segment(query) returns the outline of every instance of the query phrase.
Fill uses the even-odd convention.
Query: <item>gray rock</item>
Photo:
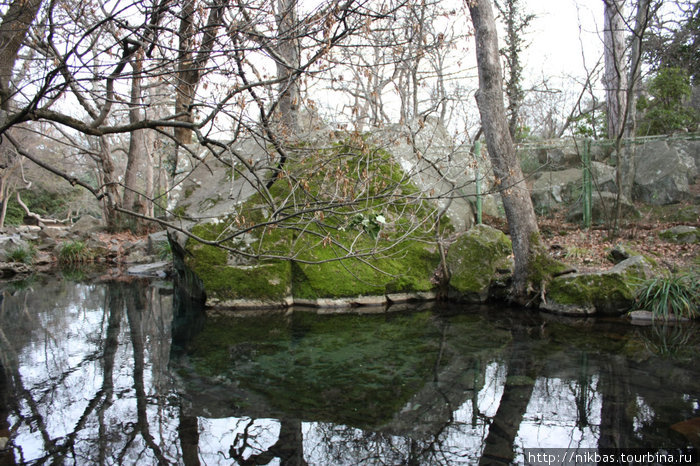
[[[19,248],[28,249],[29,245],[27,241],[18,233],[13,233],[15,234],[0,235],[0,261],[6,261],[9,254],[14,250]]]
[[[235,212],[237,207],[257,192],[250,180],[255,181],[257,176],[263,183],[269,174],[270,160],[274,161],[275,153],[269,150],[265,141],[259,141],[252,139],[243,139],[235,144],[230,152],[224,152],[218,159],[208,152],[198,164],[192,168],[185,178],[180,181],[173,190],[172,201],[169,207],[183,218],[197,221],[223,217]],[[233,164],[239,172],[234,173],[228,165],[220,160]],[[252,167],[252,172],[244,166]]]
[[[700,242],[700,232],[697,227],[683,225],[679,225],[663,231],[659,233],[660,238],[675,243],[683,243],[688,244]]]
[[[165,248],[168,243],[167,230],[151,233],[148,237],[148,246],[147,250],[149,254],[157,254]]]
[[[593,192],[592,199],[592,220],[597,223],[609,221],[613,217],[616,199],[617,195],[609,192]],[[620,201],[622,208],[622,216],[626,218],[639,218],[641,215],[634,205],[623,196]],[[566,216],[567,221],[574,223],[582,221],[583,215],[583,207],[581,201],[572,206]]]
[[[681,316],[676,316],[671,314],[666,316],[660,316],[654,315],[651,311],[641,310],[635,310],[627,314],[629,318],[633,321],[640,321],[645,322],[658,321],[685,322],[690,320],[686,318]]]
[[[573,146],[564,146],[561,148],[543,149],[538,152],[538,159],[541,164],[548,169],[553,170],[562,170],[579,167],[581,164],[581,158]]]
[[[582,168],[571,168],[564,170],[543,172],[537,176],[531,190],[531,197],[536,208],[550,208],[560,204],[569,204],[579,201],[582,193],[583,173]],[[614,193],[617,191],[615,181],[615,168],[599,162],[591,162],[591,172],[593,179],[593,188],[594,192],[598,191]]]
[[[638,254],[631,250],[627,247],[621,244],[619,244],[609,250],[607,256],[609,260],[615,264],[617,264],[629,258]]]
[[[456,147],[453,140],[445,128],[433,119],[429,118],[419,123],[415,121],[408,125],[396,125],[374,134],[375,143],[379,146],[387,149],[418,188],[431,197],[445,196],[437,201],[438,207],[446,210],[446,214],[457,231],[464,231],[472,226],[474,216],[472,205],[475,193],[475,181],[478,167],[483,183],[482,192],[486,192],[490,185],[490,165],[483,149],[478,161],[471,153],[471,147]]]
[[[169,261],[162,261],[153,263],[137,265],[128,268],[127,273],[133,275],[147,277],[152,277],[163,278],[169,275],[172,269],[172,263]]]
[[[9,263],[5,262],[0,262],[0,278],[4,279],[11,278],[18,276],[31,274],[33,270],[29,265],[21,263],[13,262]]]
[[[679,202],[689,197],[689,183],[692,183],[697,173],[695,161],[690,155],[665,141],[653,141],[636,148],[636,171],[634,180],[633,193],[634,199],[653,205],[664,205]]]
[[[105,228],[101,221],[98,219],[89,215],[83,215],[71,226],[70,231],[71,233],[80,237],[85,237],[92,233],[101,232],[105,230]]]

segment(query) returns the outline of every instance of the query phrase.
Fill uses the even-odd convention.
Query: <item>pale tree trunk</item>
[[[603,81],[606,93],[608,132],[608,138],[613,140],[622,134],[624,123],[624,114],[626,106],[627,74],[625,60],[625,24],[622,15],[623,2],[619,0],[603,0],[605,5],[604,14],[604,55],[605,71]]]
[[[479,87],[476,97],[489,154],[497,182],[500,187],[513,246],[515,265],[513,280],[513,296],[516,301],[524,301],[527,296],[531,259],[538,251],[539,241],[539,233],[534,210],[509,131],[504,105],[502,76],[496,28],[491,2],[486,0],[467,1],[475,32]]]
[[[626,144],[624,140],[635,137],[636,127],[636,89],[641,79],[642,39],[649,22],[651,4],[650,0],[638,0],[637,9],[630,50],[630,68],[628,73],[626,68],[625,45],[625,23],[622,10],[623,4],[621,0],[604,0],[605,6],[604,41],[604,54],[605,70],[604,81],[608,112],[608,137],[614,141],[614,147],[617,155],[616,180],[618,191],[614,214],[613,231],[616,232],[621,216],[621,195],[631,200],[635,171],[634,148]]]
[[[142,202],[137,195],[145,183],[139,183],[140,175],[145,175],[145,159],[147,154],[145,130],[135,130],[130,133],[130,140],[124,179],[124,189],[122,205],[125,209],[134,211],[140,213],[145,213],[145,203]],[[140,108],[141,106],[141,89],[142,53],[138,53],[134,59],[132,64],[133,70],[131,93],[131,100],[129,112],[129,119],[130,123],[136,123],[142,119]]]
[[[625,116],[625,125],[623,134],[624,138],[635,138],[637,122],[636,116],[637,90],[641,82],[642,40],[651,16],[651,0],[638,0],[634,30],[630,48],[630,64]],[[621,193],[632,201],[632,191],[636,167],[635,162],[635,147],[630,145],[625,152],[625,158],[620,160],[621,175],[620,179]]]
[[[42,0],[14,0],[9,5],[0,23],[0,127],[6,124],[7,112],[11,111],[12,92],[12,74],[22,45],[42,3]],[[8,140],[0,134],[0,157],[4,168],[0,168],[1,190],[2,203],[0,207],[0,229],[4,226],[6,211],[10,193],[9,179],[15,156],[14,150]]]
[[[623,191],[623,180],[628,158],[622,139],[624,135],[624,115],[627,108],[627,88],[626,71],[624,55],[624,21],[622,15],[622,9],[623,5],[621,0],[604,0],[604,63],[605,69],[603,79],[606,95],[608,138],[614,142],[614,149],[617,157],[616,174],[617,196],[613,213],[612,234],[616,232],[621,215],[621,197],[625,195]]]
[[[297,71],[300,66],[300,45],[298,37],[298,23],[296,11],[296,0],[277,0],[277,11],[275,17],[277,25],[278,44],[276,50],[278,57],[276,65],[278,78],[282,80],[279,85],[278,110],[278,135],[285,139],[293,138],[298,133],[298,117],[300,101],[300,93],[297,76]]]

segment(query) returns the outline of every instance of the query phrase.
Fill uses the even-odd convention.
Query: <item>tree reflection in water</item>
[[[39,279],[24,285],[4,288],[0,310],[0,464],[340,464],[504,464],[522,461],[524,447],[635,447],[684,446],[690,441],[670,427],[684,422],[684,432],[700,418],[699,373],[694,357],[698,349],[697,326],[633,328],[627,324],[560,319],[504,310],[462,309],[362,316],[319,316],[304,312],[202,319],[200,310],[175,306],[170,288],[136,280],[97,284],[79,284]]]
[[[159,463],[177,462],[179,454],[175,437],[171,420],[176,410],[166,402],[171,378],[167,372],[172,304],[171,296],[159,294],[158,289],[135,282],[115,282],[108,285],[68,284],[53,280],[30,283],[26,289],[4,291],[0,316],[0,338],[3,372],[8,381],[3,386],[3,397],[15,400],[15,405],[4,419],[11,425],[9,448],[3,455],[18,463],[114,464]],[[156,443],[148,428],[158,429],[160,437]],[[157,443],[166,443],[166,452]]]

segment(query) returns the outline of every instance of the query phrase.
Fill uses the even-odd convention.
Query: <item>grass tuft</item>
[[[666,277],[658,277],[644,282],[638,290],[636,296],[638,307],[650,311],[657,317],[667,318],[673,315],[692,319],[699,316],[700,298],[700,285],[698,281],[698,277],[691,274],[683,274]]]
[[[78,264],[91,262],[94,258],[94,254],[83,241],[72,241],[71,242],[63,243],[60,248],[58,254],[58,262],[64,264]]]

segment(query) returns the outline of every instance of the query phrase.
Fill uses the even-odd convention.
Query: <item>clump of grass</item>
[[[580,260],[590,255],[591,251],[585,248],[573,246],[568,248],[567,247],[567,251],[565,255],[565,259],[576,260]]]
[[[159,242],[156,246],[156,253],[159,258],[164,261],[172,259],[172,251],[171,246],[169,241],[165,241],[163,242]]]
[[[638,288],[636,296],[638,307],[650,311],[657,317],[666,318],[673,315],[692,319],[700,316],[700,285],[697,277],[689,274],[673,275],[667,277],[659,277],[646,281]]]
[[[83,241],[72,241],[71,242],[63,243],[58,252],[58,262],[64,264],[74,264],[87,263],[92,261],[94,257],[93,253]]]
[[[25,246],[18,246],[10,250],[7,255],[7,259],[11,262],[17,262],[27,264],[32,264],[34,261],[37,252],[34,246],[30,244],[31,245]]]

